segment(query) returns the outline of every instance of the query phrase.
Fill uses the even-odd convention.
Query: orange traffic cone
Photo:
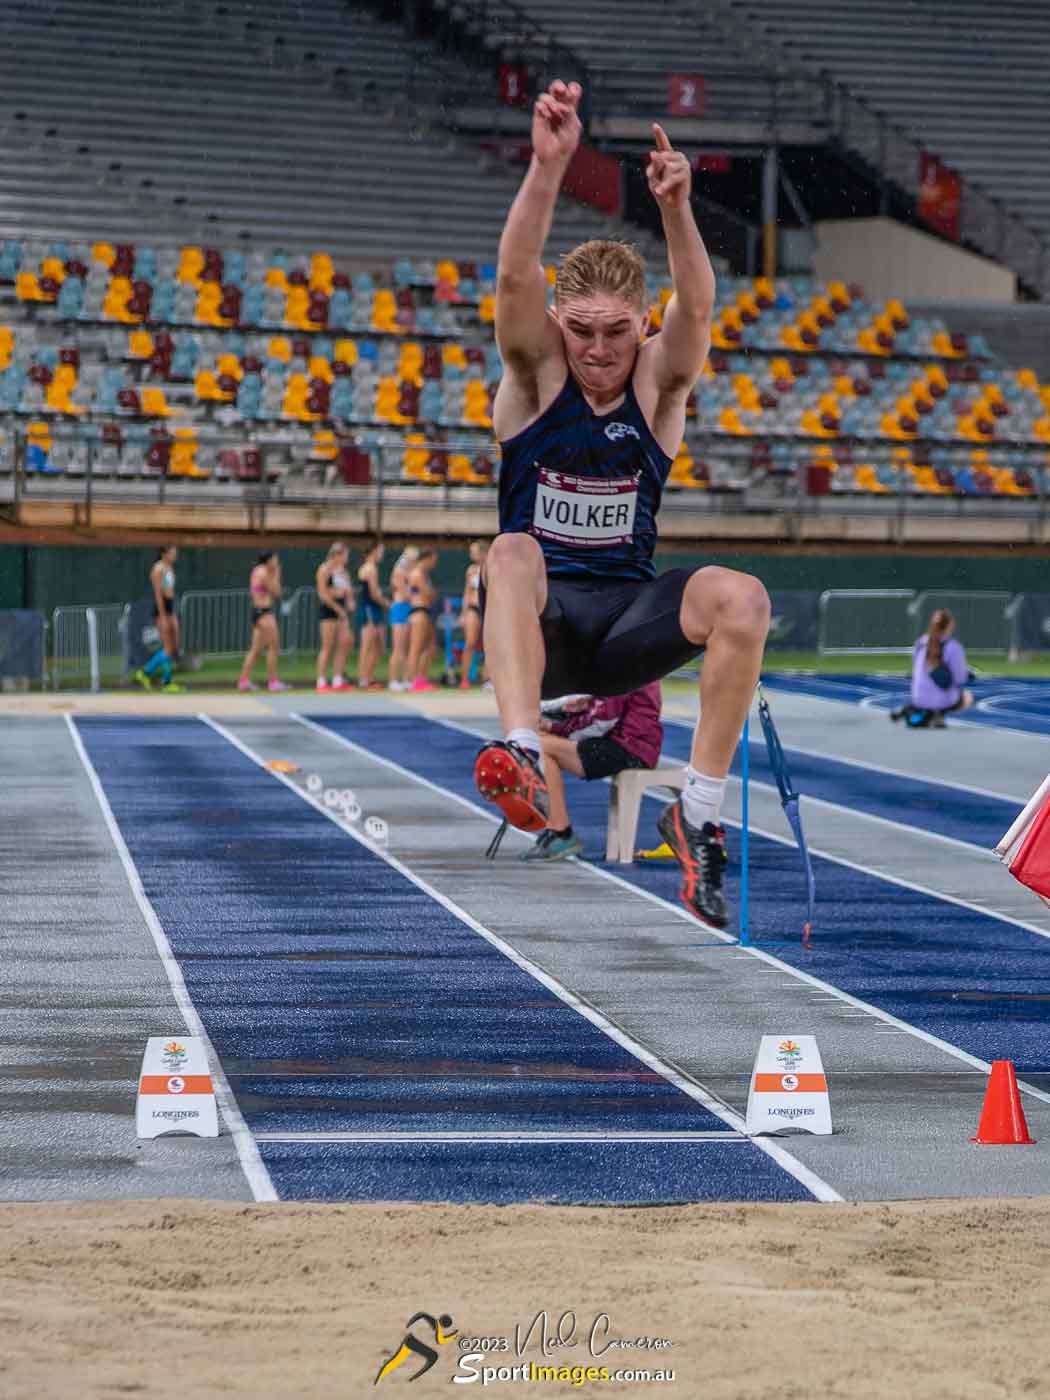
[[[1012,1145],[1033,1144],[1020,1100],[1013,1062],[1006,1060],[993,1061],[977,1135],[970,1141],[982,1145]]]

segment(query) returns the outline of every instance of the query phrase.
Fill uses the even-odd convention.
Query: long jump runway
[[[18,1084],[2,1106],[19,1108],[18,1132],[0,1151],[4,1196],[154,1194],[142,1171],[177,1195],[275,1195],[287,1199],[542,1200],[595,1203],[1047,1194],[1050,1190],[1050,931],[986,853],[1026,796],[1027,752],[1002,762],[1008,778],[963,805],[957,781],[909,775],[903,763],[870,764],[818,748],[811,735],[840,704],[792,696],[808,747],[789,754],[803,789],[821,899],[815,948],[797,946],[801,874],[758,750],[754,749],[752,927],[774,941],[751,952],[728,944],[676,906],[674,868],[576,861],[540,870],[517,861],[526,839],[512,832],[495,864],[481,859],[495,822],[470,785],[472,755],[491,722],[444,723],[385,703],[366,713],[233,720],[100,718],[16,722],[31,742],[0,758],[4,771],[21,763],[26,818],[5,839],[11,869],[28,854],[50,809],[35,777],[43,765],[52,798],[65,793],[56,826],[73,824],[105,898],[82,910],[67,896],[56,912],[38,860],[18,892],[20,962],[4,1003],[21,1059]],[[181,1029],[180,1015],[142,921],[152,916],[228,1086],[231,1133],[211,1144],[181,1137],[129,1145],[132,1082],[144,1036]],[[816,1033],[831,1083],[835,1135],[749,1140],[740,1132],[750,1066],[761,1033]],[[60,1064],[72,1014],[45,1045],[27,1028],[66,945],[79,956],[62,994],[71,1009],[86,969],[99,1033],[117,1021],[104,1099],[84,1080],[66,1089],[80,1108],[75,1137],[50,1174],[39,1169],[39,1149],[63,1131],[45,1068]],[[989,1059],[1015,1060],[1036,1147],[1017,1149],[972,1147]],[[307,796],[304,777],[315,770],[390,824],[389,846],[375,847]],[[590,854],[604,848],[605,785],[571,785],[572,816]],[[112,1170],[77,1186],[78,1159],[108,1153]],[[689,730],[670,716],[664,753],[686,754]],[[45,937],[30,946],[32,901],[46,910]],[[276,757],[301,765],[286,779],[263,766]],[[91,1017],[74,1031],[81,1056],[91,1038]],[[660,803],[644,801],[643,845]]]

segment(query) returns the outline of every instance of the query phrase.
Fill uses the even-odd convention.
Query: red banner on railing
[[[942,164],[936,156],[923,152],[920,157],[918,210],[920,218],[930,227],[944,236],[956,241],[960,238],[961,213],[961,183],[958,174]]]
[[[581,143],[568,167],[562,188],[575,198],[589,204],[610,215],[619,216],[623,208],[623,180],[620,160]]]
[[[705,87],[703,75],[693,74],[670,74],[668,81],[668,114],[672,116],[681,116],[702,115],[705,104]]]

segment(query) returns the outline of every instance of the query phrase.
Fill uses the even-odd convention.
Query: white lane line
[[[471,928],[513,962],[640,1061],[737,1132],[744,1132],[744,1119],[680,1069],[660,1058],[594,1007],[469,914],[388,851],[372,844],[353,827],[343,824],[331,811],[287,776],[269,769],[264,760],[222,725],[203,714],[198,717],[265,772],[282,783],[359,844],[373,852],[431,898]],[[756,1137],[753,1144],[808,1189],[818,1201],[831,1202],[843,1199],[828,1183],[777,1144]],[[299,716],[291,717],[369,760],[382,763],[414,781],[421,781],[406,770]],[[446,800],[451,794],[423,780],[426,785]]]
[[[448,1143],[479,1144],[545,1144],[600,1143],[604,1145],[726,1142],[744,1144],[751,1140],[742,1133],[727,1130],[699,1132],[682,1131],[605,1133],[601,1132],[567,1131],[392,1132],[386,1133],[346,1132],[285,1132],[257,1133],[257,1141],[270,1143],[283,1142],[289,1143],[434,1144]]]
[[[175,999],[188,1031],[202,1040],[210,1067],[217,1101],[229,1130],[243,1171],[256,1201],[277,1201],[278,1196],[256,1145],[239,1109],[214,1047],[188,993],[180,967],[154,908],[148,898],[93,764],[87,753],[71,715],[65,714],[64,718],[76,752],[85,770],[136,902],[149,930]]]
[[[793,744],[783,750],[790,761],[791,754],[795,753],[826,762],[838,763],[864,771],[870,771],[915,783],[940,786],[956,790],[969,796],[976,795],[998,800],[1011,805],[1023,804],[1027,799],[987,789],[968,783],[957,782],[939,776],[931,777],[901,770],[864,760],[818,751]],[[672,723],[681,728],[688,728],[687,722],[673,718]]]
[[[832,993],[842,1002],[885,1024],[897,1027],[928,1044],[986,1073],[991,1073],[991,1064],[932,1034],[785,962],[753,944],[740,948],[741,952],[804,984]],[[943,893],[817,848],[810,844],[810,852],[836,864],[942,901],[955,904],[987,917],[1018,926],[1049,939],[1047,931],[1005,914],[995,914],[969,901]],[[614,874],[588,862],[579,862],[576,868],[612,882],[670,912],[682,917],[695,927],[697,923],[683,909],[640,887],[630,884]],[[750,824],[750,830],[781,845],[795,848],[794,839]],[[369,751],[352,744],[333,732],[304,720],[319,732],[367,756]],[[1018,1086],[1025,1092],[1050,1104],[1050,1093],[1019,1079]],[[448,720],[433,720],[444,726],[473,737],[480,737],[477,732]],[[456,797],[457,801],[495,822],[499,820],[480,807]],[[730,942],[732,937],[701,924],[702,929]],[[710,945],[692,945],[699,951]],[[446,792],[446,798],[457,796]]]

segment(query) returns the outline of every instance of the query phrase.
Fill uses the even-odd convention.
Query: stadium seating
[[[219,484],[311,475],[334,490],[396,477],[411,485],[486,488],[493,483],[492,401],[502,368],[485,306],[494,296],[495,266],[466,259],[398,259],[384,269],[352,270],[331,252],[252,252],[215,246],[9,240],[0,245],[0,295],[10,293],[8,324],[0,326],[0,413],[21,428],[27,472],[45,475],[82,475],[86,469],[116,478],[166,476]],[[1011,370],[993,355],[982,337],[952,332],[934,315],[910,315],[901,303],[871,304],[858,287],[799,278],[722,278],[719,285],[711,356],[689,408],[686,438],[671,469],[669,491],[720,492],[957,496],[1024,498],[1035,494],[1050,451],[1050,389],[1031,369]],[[656,326],[671,292],[659,277],[649,287]]]
[[[195,293],[186,280],[209,270],[192,260],[122,267],[110,302],[181,322],[199,311],[203,323],[222,327],[241,315],[239,269],[251,265],[253,248],[279,244],[288,250],[318,247],[363,261],[427,255],[491,258],[516,184],[514,174],[421,120],[416,85],[424,76],[431,92],[470,93],[483,79],[477,68],[404,35],[403,28],[336,0],[312,0],[308,8],[282,0],[256,0],[249,6],[144,0],[117,8],[97,0],[48,0],[38,5],[8,6],[0,54],[0,123],[5,139],[5,163],[0,175],[0,238],[39,229],[70,240],[96,228],[115,246],[150,244],[228,245],[234,249],[217,297],[210,278]],[[19,289],[24,301],[57,302],[64,316],[98,316],[106,296],[98,279],[67,285],[48,269],[25,270]],[[308,288],[275,280],[268,288],[252,287],[247,319],[255,324],[279,302],[304,327],[312,323]],[[561,203],[552,232],[552,251],[566,248],[598,230],[622,227],[569,200]],[[320,266],[318,288],[344,317],[350,288],[327,287]],[[377,329],[397,314],[383,298]],[[154,305],[147,308],[143,283],[150,283]]]
[[[798,65],[833,76],[909,132],[954,169],[979,184],[1044,233],[1050,232],[1050,178],[1044,157],[1050,130],[1046,93],[1046,55],[1050,41],[1050,9],[1040,0],[953,0],[948,24],[942,0],[868,0],[864,5],[832,5],[820,0],[782,0],[775,6],[734,0],[734,10],[753,33],[772,40]]]

